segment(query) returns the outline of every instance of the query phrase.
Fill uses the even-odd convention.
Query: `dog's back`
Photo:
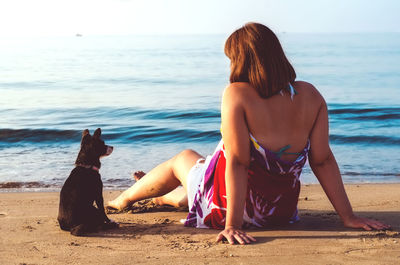
[[[82,167],[75,167],[65,182],[60,193],[60,199],[58,219],[61,229],[69,231],[72,228],[80,224],[88,222],[87,213],[90,212],[97,195],[102,189],[102,185],[99,173],[93,170]]]

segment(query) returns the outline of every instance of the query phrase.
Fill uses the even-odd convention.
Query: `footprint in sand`
[[[6,217],[8,215],[6,213],[2,212],[0,212],[0,219],[2,217]]]
[[[25,230],[29,230],[29,232],[33,232],[32,231],[37,229],[29,225],[23,227]]]

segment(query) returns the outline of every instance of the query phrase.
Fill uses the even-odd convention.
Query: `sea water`
[[[225,35],[199,35],[195,36],[109,36],[0,38],[0,187],[18,187],[22,189],[59,189],[72,169],[80,146],[81,132],[87,128],[92,131],[101,126],[104,140],[115,148],[112,156],[102,159],[101,175],[106,188],[126,188],[133,183],[131,172],[138,170],[146,171],[184,149],[191,148],[204,155],[212,153],[220,138],[220,104],[222,91],[229,82],[229,61],[223,53]],[[300,34],[288,33],[278,35],[288,57],[296,69],[298,78],[314,84],[328,102],[330,121],[330,143],[346,183],[378,182],[382,183],[400,182],[400,33],[370,34]],[[303,170],[302,183],[316,183],[317,180],[308,166]]]

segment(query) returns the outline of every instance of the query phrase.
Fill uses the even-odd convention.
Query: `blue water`
[[[0,185],[9,182],[17,182],[17,187],[29,187],[33,189],[59,188],[71,170],[79,148],[80,136],[83,129],[102,128],[104,139],[116,148],[110,157],[104,158],[101,173],[105,186],[109,188],[123,188],[132,185],[131,173],[136,170],[148,170],[183,149],[192,148],[205,155],[211,153],[220,139],[219,130],[221,93],[228,83],[229,62],[223,53],[225,35],[207,36],[130,36],[110,37],[90,36],[76,37],[0,38]],[[298,79],[311,82],[320,90],[329,105],[331,145],[340,166],[345,182],[400,182],[400,34],[383,34],[283,34],[279,35],[287,55],[297,71]],[[307,166],[302,176],[303,183],[318,182]]]

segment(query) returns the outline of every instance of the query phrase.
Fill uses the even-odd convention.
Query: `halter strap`
[[[290,146],[292,145],[288,145],[283,147],[277,152],[272,152],[275,154],[280,158],[281,158],[281,156],[285,154],[286,155],[299,155],[302,153],[298,153],[284,152],[292,147]]]
[[[298,93],[294,87],[293,87],[291,83],[289,83],[287,88],[286,89],[290,94],[292,102],[295,94],[296,96]],[[280,93],[283,97],[283,90],[284,89],[280,90]]]
[[[289,85],[287,89],[288,89],[292,97],[293,100],[293,96],[298,94],[297,90],[293,87],[291,83],[289,83]]]

